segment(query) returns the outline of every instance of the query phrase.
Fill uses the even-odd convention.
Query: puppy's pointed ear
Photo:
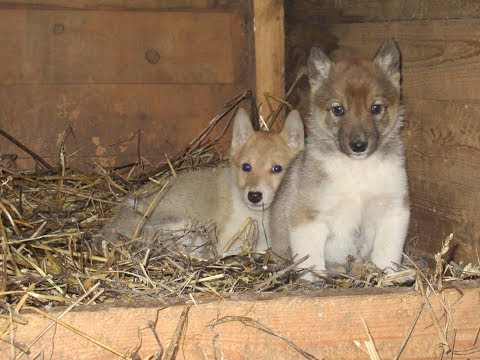
[[[287,144],[290,148],[296,152],[302,150],[304,146],[304,128],[302,120],[300,115],[297,110],[292,110],[288,115],[285,121],[283,129],[280,135],[284,138]]]
[[[231,149],[232,153],[235,153],[240,147],[244,146],[248,139],[254,132],[250,117],[244,109],[240,107],[237,111],[234,118],[233,123],[233,129]]]
[[[393,39],[389,39],[384,42],[380,47],[378,51],[373,60],[373,61],[389,78],[392,83],[398,88],[400,87],[400,74],[401,58],[399,49],[397,45]]]
[[[323,51],[316,47],[312,47],[307,63],[308,74],[312,87],[318,87],[328,76],[332,67],[332,62],[328,57]]]

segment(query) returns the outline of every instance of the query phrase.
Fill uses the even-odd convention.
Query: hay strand
[[[164,360],[174,360],[180,345],[180,341],[183,334],[186,328],[187,321],[188,317],[188,313],[191,307],[192,306],[186,306],[182,312],[179,319],[178,323],[172,338],[169,344],[165,353]]]
[[[209,325],[213,328],[219,325],[230,322],[240,322],[248,327],[252,327],[265,333],[278,338],[282,340],[306,359],[311,360],[318,360],[318,358],[304,350],[287,338],[283,336],[278,334],[274,331],[268,327],[253,319],[243,316],[226,316],[216,320]]]

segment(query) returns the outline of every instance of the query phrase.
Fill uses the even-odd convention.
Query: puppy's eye
[[[384,106],[380,104],[373,104],[371,107],[371,112],[373,115],[377,115],[382,113],[384,109]]]
[[[338,117],[340,117],[344,115],[345,114],[345,110],[343,106],[338,105],[331,108],[331,112],[333,116]]]
[[[282,171],[283,169],[281,165],[274,165],[272,168],[272,172],[274,173],[278,173]]]
[[[251,165],[248,163],[243,163],[242,165],[242,169],[244,172],[248,172],[251,171]]]

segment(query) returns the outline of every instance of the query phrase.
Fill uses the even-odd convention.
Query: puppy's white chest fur
[[[404,233],[402,224],[408,219],[408,210],[405,206],[407,183],[405,170],[400,159],[382,159],[376,154],[364,159],[352,159],[341,154],[322,159],[326,176],[312,192],[316,219],[293,230],[298,236],[293,236],[299,241],[293,241],[291,245],[293,253],[310,253],[314,264],[321,264],[326,262],[344,263],[348,255],[372,259],[381,267],[392,266],[391,261],[401,261],[396,255],[393,259],[389,247],[394,248],[396,253],[401,254]],[[320,265],[317,270],[324,270],[324,266]],[[309,244],[303,239],[310,239]],[[394,234],[395,230],[400,234]]]
[[[356,209],[361,209],[374,203],[378,206],[386,205],[396,198],[403,199],[406,182],[405,170],[401,161],[384,160],[375,155],[368,158],[357,160],[340,154],[336,156],[332,156],[324,161],[327,177],[321,185],[315,190],[318,209],[326,215],[330,212],[334,215],[348,215]]]

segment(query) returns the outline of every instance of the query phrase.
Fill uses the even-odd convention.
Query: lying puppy
[[[247,221],[243,236],[249,239],[255,238],[258,242],[249,246],[251,250],[261,251],[267,249],[268,212],[276,190],[286,169],[295,155],[303,148],[304,142],[303,124],[298,111],[291,111],[280,134],[272,131],[254,131],[249,117],[244,109],[240,108],[235,115],[231,147],[230,167],[214,169],[206,169],[182,173],[171,181],[171,185],[162,193],[150,191],[136,199],[129,197],[102,230],[102,235],[116,243],[116,232],[132,239],[134,235],[148,240],[166,232],[180,234],[182,238],[177,243],[177,251],[208,258],[214,255],[227,255],[238,251],[239,244],[230,244],[231,240],[241,229],[243,224]],[[205,225],[200,232],[189,232],[185,230],[194,228],[196,224]],[[145,221],[144,225],[137,228],[143,217]],[[144,217],[148,208],[153,206],[148,215]],[[210,248],[204,244],[213,244]],[[158,195],[159,200],[154,198]]]

